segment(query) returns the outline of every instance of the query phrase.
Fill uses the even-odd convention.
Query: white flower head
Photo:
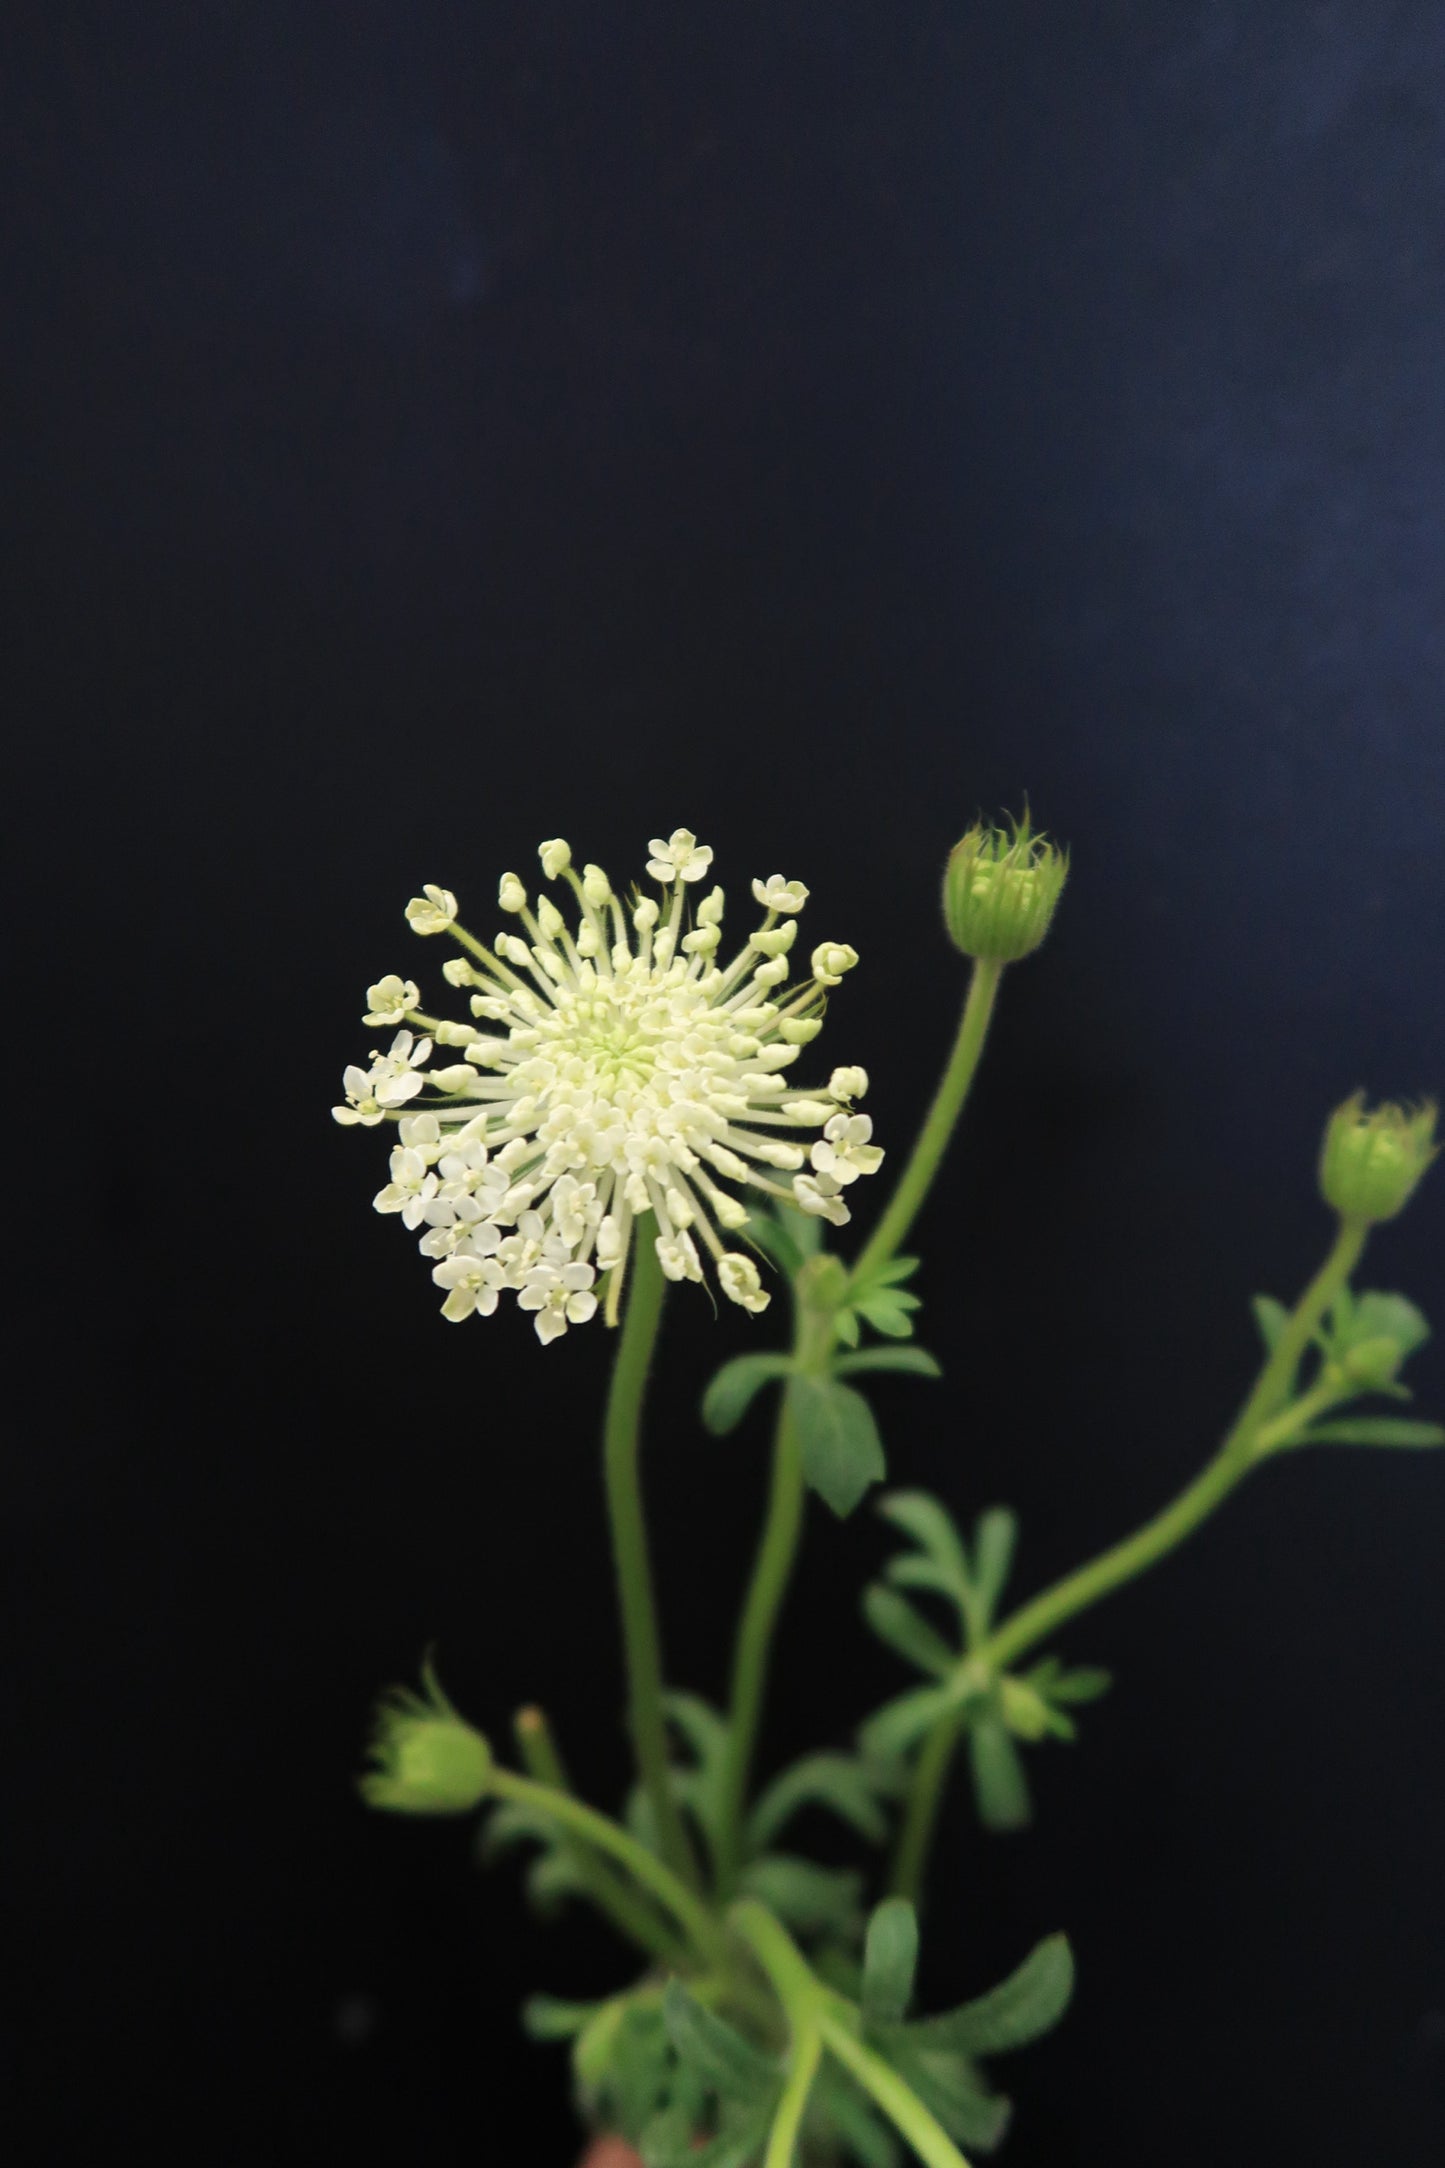
[[[405,915],[414,932],[421,935],[433,935],[447,932],[457,917],[457,899],[452,892],[431,884],[424,884],[423,895],[412,899],[406,906]]]
[[[756,1262],[727,1243],[747,1230],[750,1204],[776,1197],[840,1225],[850,1217],[843,1193],[882,1160],[867,1118],[851,1112],[868,1085],[863,1069],[835,1068],[826,1087],[788,1073],[820,1029],[827,990],[858,960],[851,946],[826,942],[813,952],[810,975],[793,978],[795,923],[808,891],[778,875],[752,885],[765,919],[728,958],[722,942],[723,889],[692,899],[714,856],[688,829],[651,842],[647,870],[664,892],[624,904],[604,870],[588,862],[578,877],[569,844],[554,838],[538,850],[544,878],[566,886],[531,903],[517,875],[503,876],[497,900],[522,925],[486,946],[456,924],[456,898],[431,886],[406,909],[417,932],[446,932],[468,953],[443,967],[447,984],[467,990],[476,1024],[446,1019],[428,1027],[439,1044],[464,1048],[464,1062],[429,1070],[432,1041],[401,1028],[386,1052],[345,1071],[346,1103],[333,1111],[343,1125],[397,1125],[388,1183],[376,1196],[377,1209],[418,1230],[450,1321],[492,1314],[510,1291],[547,1345],[601,1310],[614,1323],[634,1244],[650,1241],[664,1273],[676,1282],[703,1281],[710,1266],[724,1295],[750,1313],[769,1304]],[[417,1019],[417,987],[393,974],[370,988],[371,1022]]]

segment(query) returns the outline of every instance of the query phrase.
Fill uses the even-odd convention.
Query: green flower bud
[[[1333,1113],[1326,1130],[1320,1165],[1320,1185],[1327,1202],[1346,1220],[1377,1222],[1392,1218],[1403,1209],[1438,1150],[1433,1140],[1437,1107],[1428,1100],[1415,1109],[1388,1102],[1367,1112],[1363,1093],[1356,1093]]]
[[[943,905],[947,930],[956,947],[973,958],[1012,963],[1038,948],[1047,933],[1069,870],[1068,854],[1045,836],[1032,833],[1027,810],[1021,823],[1012,823],[1010,832],[977,822],[952,849],[944,876]]]
[[[358,1781],[366,1803],[381,1810],[420,1814],[462,1814],[476,1808],[488,1790],[492,1758],[487,1740],[457,1715],[427,1662],[421,1670],[425,1694],[395,1688],[378,1704],[369,1754],[376,1766]]]

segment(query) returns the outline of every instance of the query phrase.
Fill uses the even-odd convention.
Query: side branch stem
[[[931,1107],[907,1164],[878,1224],[852,1269],[851,1280],[858,1287],[890,1260],[900,1248],[926,1196],[960,1114],[982,1054],[1004,965],[994,960],[980,959],[974,965],[954,1045]]]

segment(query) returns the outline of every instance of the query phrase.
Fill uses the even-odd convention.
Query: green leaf
[[[990,2055],[1014,2049],[1034,2040],[1055,2025],[1070,2002],[1076,1971],[1067,1937],[1057,1933],[1040,1942],[1014,1973],[991,1991],[943,2015],[925,2019],[906,2028],[909,2044],[950,2049],[970,2055]]]
[[[885,1288],[855,1299],[853,1307],[876,1331],[890,1338],[906,1339],[913,1334],[911,1313],[921,1307],[920,1299],[902,1290]]]
[[[1376,1339],[1389,1339],[1399,1347],[1403,1360],[1431,1338],[1431,1328],[1419,1309],[1402,1294],[1366,1290],[1354,1298],[1344,1346],[1349,1347]]]
[[[780,1353],[755,1353],[741,1355],[724,1364],[712,1378],[703,1396],[701,1412],[704,1426],[715,1435],[725,1435],[737,1427],[757,1393],[769,1382],[786,1376],[792,1367],[790,1357]]]
[[[1112,1676],[1105,1668],[1084,1666],[1068,1670],[1056,1670],[1046,1685],[1041,1685],[1037,1674],[1041,1667],[1029,1675],[1030,1679],[1051,1702],[1065,1704],[1084,1704],[1101,1698],[1112,1686]]]
[[[664,1996],[663,2011],[667,2034],[680,2060],[692,2070],[706,2089],[724,2099],[750,2104],[775,2091],[780,2080],[777,2065],[745,2039],[736,2029],[700,2003],[675,1979],[669,1983]]]
[[[915,1256],[898,1256],[886,1261],[868,1273],[866,1278],[857,1279],[854,1284],[854,1296],[869,1295],[881,1288],[894,1287],[912,1277],[919,1267],[920,1259]]]
[[[757,1210],[750,1213],[746,1231],[748,1238],[792,1280],[817,1244],[804,1248],[792,1223],[793,1215],[786,1224],[780,1215]]]
[[[888,2059],[953,2139],[975,2152],[995,2151],[1006,2135],[1012,2112],[1010,2100],[989,2090],[980,2073],[965,2056],[947,2050],[917,2046],[910,2037],[916,2028],[907,2027],[888,2037]]]
[[[959,1655],[897,1589],[875,1582],[865,1589],[863,1597],[864,1616],[875,1634],[908,1661],[940,1678],[947,1676],[957,1667]]]
[[[796,1855],[773,1853],[748,1862],[738,1877],[742,1893],[758,1898],[786,1925],[803,1936],[830,1930],[844,1936],[855,1934],[860,1923],[862,1876],[856,1871],[825,1868]]]
[[[1285,1305],[1269,1295],[1257,1294],[1252,1299],[1252,1309],[1256,1325],[1267,1353],[1272,1353],[1288,1321],[1291,1314]]]
[[[972,1588],[972,1576],[964,1542],[948,1512],[937,1499],[921,1491],[894,1491],[881,1500],[877,1511],[913,1538],[945,1578],[941,1584],[959,1599]],[[890,1578],[902,1580],[902,1576],[890,1573]]]
[[[1000,1716],[988,1715],[977,1718],[968,1729],[969,1751],[977,1808],[984,1826],[997,1832],[1010,1832],[1029,1826],[1033,1814],[1027,1781],[1020,1756]]]
[[[1018,1518],[1010,1509],[999,1507],[984,1512],[975,1523],[973,1546],[973,1580],[975,1597],[980,1615],[979,1632],[987,1630],[1011,1569],[1018,1536]]]
[[[957,1706],[957,1698],[949,1687],[938,1686],[914,1689],[886,1704],[858,1728],[859,1746],[866,1757],[886,1763],[898,1759],[943,1715]]]
[[[857,1312],[851,1308],[843,1308],[834,1312],[832,1321],[835,1334],[848,1348],[854,1349],[858,1347],[861,1335]]]
[[[847,2072],[832,2057],[826,2057],[821,2067],[814,2088],[814,2101],[844,2141],[849,2156],[856,2159],[859,2168],[898,2168],[900,2149],[889,2127],[880,2119],[871,2102]]]
[[[913,1905],[903,1897],[892,1897],[882,1902],[871,1915],[866,1934],[861,2008],[864,2025],[900,2024],[904,2020],[913,1991],[919,1944],[917,1917]]]
[[[841,1356],[834,1361],[832,1368],[835,1376],[872,1372],[908,1373],[935,1379],[943,1374],[936,1358],[920,1347],[869,1348],[857,1353]]]
[[[751,2168],[763,2156],[773,2112],[770,2107],[732,2124],[698,2149],[689,2150],[685,2157],[685,2168]]]
[[[1445,1427],[1433,1422],[1383,1417],[1364,1417],[1316,1424],[1293,1443],[1300,1445],[1318,1443],[1351,1444],[1405,1448],[1427,1448],[1445,1444]]]
[[[852,1512],[870,1485],[886,1475],[886,1464],[875,1420],[867,1403],[855,1389],[828,1378],[794,1375],[789,1384],[790,1403],[799,1434],[805,1478],[840,1519]]]
[[[580,2032],[602,2006],[598,2003],[566,2001],[544,1993],[535,1993],[522,2004],[521,2020],[524,2031],[534,2040],[546,2041],[570,2038]]]
[[[813,1754],[800,1759],[773,1779],[758,1798],[746,1823],[749,1850],[763,1852],[795,1813],[808,1804],[823,1805],[867,1839],[878,1844],[886,1837],[888,1825],[870,1772],[862,1762],[842,1754]]]

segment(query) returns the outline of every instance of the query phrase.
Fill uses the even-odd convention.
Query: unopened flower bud
[[[1434,1140],[1436,1106],[1428,1101],[1413,1109],[1389,1102],[1367,1112],[1363,1093],[1356,1093],[1335,1112],[1327,1125],[1320,1165],[1320,1184],[1326,1200],[1343,1219],[1369,1223],[1391,1219],[1403,1209],[1438,1150]]]
[[[519,913],[525,908],[527,901],[527,890],[516,874],[509,872],[503,875],[499,884],[498,903],[503,911],[513,914]]]
[[[570,845],[561,838],[544,842],[539,848],[539,857],[545,877],[549,879],[555,879],[564,872],[571,862]]]
[[[488,1792],[492,1758],[486,1739],[462,1720],[443,1692],[429,1663],[422,1670],[424,1693],[396,1688],[378,1704],[369,1754],[375,1766],[360,1779],[360,1789],[367,1804],[383,1810],[420,1814],[458,1814],[472,1811]]]
[[[1047,933],[1068,872],[1068,854],[1044,836],[1032,833],[1027,815],[1009,831],[977,822],[951,851],[943,882],[944,917],[951,940],[965,955],[1001,963],[1015,962],[1038,947]]]

